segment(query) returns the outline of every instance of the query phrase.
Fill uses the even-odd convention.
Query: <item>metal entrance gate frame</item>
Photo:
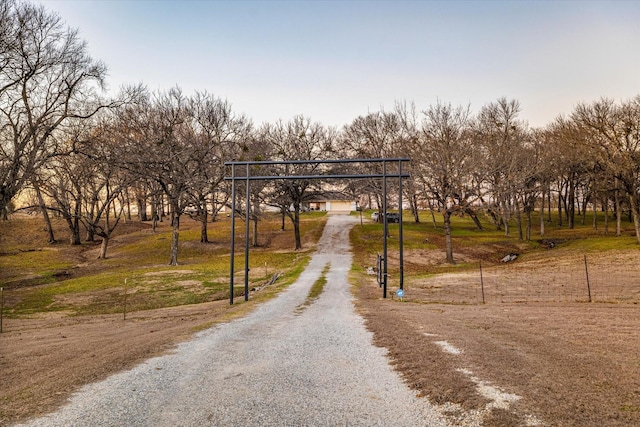
[[[236,188],[236,181],[245,181],[246,185],[245,238],[244,294],[244,300],[248,302],[249,294],[249,245],[250,181],[257,180],[345,179],[382,178],[383,188],[383,269],[382,274],[383,298],[387,298],[388,268],[388,251],[387,244],[388,230],[387,207],[387,178],[399,178],[399,239],[400,289],[404,289],[403,227],[402,208],[402,178],[409,178],[410,174],[402,172],[402,163],[410,162],[410,158],[382,158],[380,159],[305,160],[275,161],[240,161],[224,162],[225,167],[231,166],[231,176],[224,177],[226,181],[231,181],[232,186],[230,275],[230,306],[234,303],[235,238]],[[314,175],[265,175],[250,176],[250,166],[284,165],[295,164],[310,164],[314,165],[327,164],[348,164],[350,163],[382,163],[383,169],[383,174],[336,174]],[[391,174],[386,173],[388,163],[398,163],[398,172]],[[237,166],[246,166],[246,176],[236,176],[236,170]]]

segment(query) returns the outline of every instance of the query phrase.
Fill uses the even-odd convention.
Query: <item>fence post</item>
[[[125,277],[124,282],[124,295],[123,320],[126,320],[127,304],[127,280]]]
[[[482,303],[485,304],[485,298],[484,285],[483,276],[482,265],[481,260],[479,264],[480,274],[481,285],[482,295]]]
[[[588,300],[591,304],[592,300],[592,299],[590,287],[590,283],[589,276],[587,258],[585,253],[584,258],[584,262],[586,275],[586,279],[588,292]]]
[[[3,319],[4,301],[4,288],[2,287],[0,287],[0,333],[4,332],[3,331]]]
[[[382,287],[383,283],[383,258],[378,252],[377,255],[377,279],[379,287]]]

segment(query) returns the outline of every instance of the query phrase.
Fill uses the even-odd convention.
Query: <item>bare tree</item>
[[[406,146],[405,139],[406,129],[396,113],[382,111],[380,112],[370,113],[365,116],[359,116],[343,128],[339,148],[346,158],[385,158],[398,157]],[[351,184],[351,192],[357,191],[363,194],[367,194],[375,200],[377,209],[381,212],[383,205],[382,196],[383,198],[382,180],[373,178],[359,180]],[[383,174],[383,164],[360,164],[361,172]],[[395,183],[388,182],[392,187]],[[377,217],[382,220],[382,214]],[[349,169],[355,167],[350,165]]]
[[[451,216],[455,213],[463,213],[468,210],[476,195],[473,184],[474,175],[479,165],[474,157],[474,149],[471,128],[471,117],[469,107],[454,107],[450,104],[437,103],[424,112],[424,118],[421,129],[421,134],[411,151],[414,162],[413,171],[417,179],[424,187],[432,199],[436,201],[443,216],[446,246],[446,262],[454,264],[452,237],[451,239]]]
[[[201,223],[201,235],[200,242],[208,243],[207,226],[209,216],[208,201],[218,193],[226,193],[227,189],[224,183],[226,172],[224,163],[240,156],[242,143],[250,136],[252,124],[246,117],[234,115],[231,109],[231,105],[227,102],[207,93],[198,93],[188,101],[188,122],[185,123],[191,134],[190,138],[195,142],[195,147],[200,153],[202,161],[197,172],[193,174],[193,180],[187,191],[191,207],[195,208],[190,215]]]
[[[96,235],[102,238],[101,249],[98,258],[105,259],[110,240],[122,217],[125,206],[119,199],[134,181],[136,177],[121,168],[120,149],[118,143],[115,117],[107,117],[102,122],[90,128],[88,134],[78,144],[78,150],[84,156],[83,160],[89,163],[92,167],[86,169],[88,173],[83,180],[83,208],[80,219],[87,231],[87,240],[91,242]]]
[[[153,182],[152,187],[158,187],[167,200],[171,216],[172,236],[169,265],[178,265],[180,219],[188,206],[196,206],[196,217],[206,226],[206,197],[217,189],[224,177],[223,166],[226,156],[232,157],[237,143],[250,124],[244,117],[236,118],[232,115],[229,104],[209,95],[200,94],[192,98],[185,97],[179,88],[173,88],[168,91],[158,93],[137,104],[124,109],[119,120],[119,135],[122,152],[122,167],[135,174],[142,180]],[[150,197],[158,199],[154,203],[154,222],[158,211],[159,194],[152,192]],[[206,227],[201,233],[206,236]]]
[[[402,133],[398,136],[396,145],[400,148],[397,153],[397,157],[406,157],[411,152],[411,148],[416,146],[420,138],[420,128],[419,117],[414,104],[408,104],[405,102],[396,102],[395,113],[401,125]],[[403,191],[409,204],[415,223],[420,223],[419,213],[420,205],[429,202],[425,196],[424,192],[419,191],[419,186],[417,178],[414,173],[407,179],[403,180]]]
[[[190,183],[192,171],[197,170],[199,164],[187,145],[190,141],[188,132],[185,132],[184,124],[187,120],[186,99],[177,87],[166,92],[157,94],[155,99],[148,98],[125,109],[120,117],[119,129],[123,154],[123,167],[142,178],[155,182],[166,196],[168,200],[171,213],[172,234],[169,265],[177,265],[180,219],[187,205],[186,193]]]
[[[269,156],[275,160],[319,160],[331,158],[335,150],[334,147],[336,136],[333,130],[302,116],[297,116],[288,122],[280,121],[272,125],[268,124],[264,125],[260,133],[260,137],[268,147]],[[270,198],[270,203],[280,208],[290,219],[294,225],[295,249],[302,249],[302,245],[300,229],[300,213],[304,202],[323,191],[318,182],[305,179],[296,179],[292,180],[276,180]],[[292,164],[287,166],[279,173],[304,175],[317,173],[319,164]]]
[[[54,231],[47,206],[41,190],[41,186],[37,178],[32,180],[32,186],[34,190],[36,198],[36,204],[39,208],[43,216],[48,237],[48,243],[52,244],[56,242]]]
[[[86,44],[79,38],[76,30],[66,28],[58,15],[46,11],[44,7],[22,2],[5,1],[0,3],[0,34],[0,136],[0,212],[9,203],[42,166],[61,153],[60,138],[53,137],[69,119],[89,117],[106,105],[98,100],[97,91],[102,89],[106,70],[105,65],[92,59],[87,52]]]
[[[258,225],[263,215],[261,206],[266,204],[281,207],[288,204],[285,196],[277,197],[273,198],[276,193],[276,187],[273,183],[266,180],[255,180],[250,183],[249,188],[249,216],[248,220],[252,222],[251,244],[254,246],[259,246],[258,231]],[[262,161],[270,156],[269,146],[265,143],[259,132],[254,132],[246,136],[242,145],[242,153],[237,159],[243,161]],[[246,186],[239,185],[236,190],[240,197],[236,200],[236,214],[247,220],[246,215],[247,210],[246,207]],[[253,166],[252,174],[260,172],[260,167]],[[282,215],[282,230],[284,231],[285,214]]]
[[[510,235],[510,227],[509,222],[515,210],[515,189],[514,180],[519,168],[521,148],[528,137],[525,124],[518,118],[520,111],[520,105],[518,101],[501,98],[496,101],[485,106],[480,110],[475,126],[475,134],[477,149],[481,151],[486,172],[484,176],[486,184],[490,191],[489,200],[484,200],[490,214],[497,228],[504,227],[505,235]]]
[[[640,244],[640,201],[638,200],[640,192],[640,94],[636,97],[618,104],[609,99],[602,99],[589,105],[581,104],[577,106],[571,117],[579,128],[585,132],[585,141],[596,149],[596,152],[601,163],[620,184],[627,196],[637,238]],[[619,210],[617,216],[621,216]]]
[[[553,179],[557,182],[559,223],[563,225],[563,220],[567,220],[567,226],[572,229],[575,225],[576,209],[580,195],[585,198],[592,192],[589,183],[594,184],[590,177],[593,171],[599,169],[599,160],[591,145],[586,142],[587,135],[577,126],[574,121],[559,117],[545,129],[546,140],[547,161],[553,165]],[[586,199],[582,205],[586,206]]]
[[[47,179],[42,179],[41,189],[53,203],[48,209],[56,212],[66,221],[69,232],[69,241],[71,245],[81,245],[80,231],[83,203],[83,196],[85,188],[85,182],[95,170],[94,166],[84,156],[76,154],[62,155],[49,162],[46,168],[41,168],[41,175]]]

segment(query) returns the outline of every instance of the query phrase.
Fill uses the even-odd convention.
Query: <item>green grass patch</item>
[[[1,249],[0,264],[2,268],[0,282],[15,280],[28,274],[34,277],[10,289],[5,285],[5,316],[14,318],[42,313],[63,311],[73,315],[118,313],[123,311],[126,279],[127,311],[135,311],[229,299],[230,249],[230,221],[224,219],[208,225],[210,244],[200,243],[199,223],[184,221],[180,233],[179,266],[167,266],[172,232],[168,223],[160,224],[155,233],[148,227],[138,226],[112,240],[107,260],[99,260],[88,251],[97,250],[99,246],[90,244],[74,247],[62,244],[27,251],[20,248],[33,247],[33,241],[16,243],[17,251],[8,255],[5,244]],[[270,298],[294,281],[303,270],[309,259],[309,250],[313,248],[322,233],[326,218],[322,213],[304,214],[301,221],[301,233],[307,249],[302,251],[294,251],[293,230],[291,226],[284,232],[279,230],[279,216],[267,216],[260,224],[260,235],[274,243],[250,249],[249,264],[249,284],[251,288],[264,284],[277,273],[280,277],[276,283],[255,294],[256,299]],[[244,294],[244,246],[236,244],[234,294],[239,297]],[[38,222],[30,218],[12,225],[12,231],[23,232],[27,228],[39,226]],[[11,241],[11,237],[3,236],[3,242]],[[77,264],[82,258],[87,260],[81,265]]]
[[[309,293],[304,303],[303,303],[296,308],[296,314],[301,313],[305,308],[310,306],[313,302],[319,298],[322,293],[327,282],[326,275],[331,267],[329,262],[323,269],[320,276],[314,283],[310,289]]]
[[[327,282],[326,278],[326,274],[330,268],[330,264],[327,264],[322,271],[321,275],[316,281],[311,288],[308,296],[306,301],[312,301],[318,298],[322,293]]]
[[[73,267],[74,263],[58,251],[46,248],[41,250],[26,251],[10,254],[0,255],[0,281],[5,283],[9,287],[25,284],[32,285],[37,285],[49,283],[59,280],[59,276],[64,275],[67,270]]]

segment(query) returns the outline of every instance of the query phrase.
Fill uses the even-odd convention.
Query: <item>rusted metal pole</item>
[[[123,320],[126,320],[127,304],[127,280],[125,277],[124,282],[124,293],[123,312]]]
[[[0,287],[0,333],[4,332],[3,331],[3,319],[4,301],[4,288],[2,287]]]
[[[586,279],[588,292],[588,300],[591,304],[592,300],[592,299],[590,287],[590,283],[589,276],[587,258],[585,253],[584,258],[584,262],[586,275]]]
[[[481,286],[482,296],[482,303],[485,304],[485,298],[484,285],[483,276],[482,265],[481,260],[479,265],[480,273]]]

